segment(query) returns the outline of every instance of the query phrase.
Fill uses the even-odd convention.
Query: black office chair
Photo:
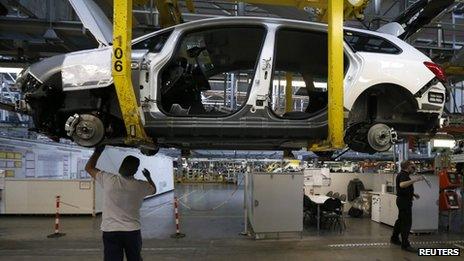
[[[305,227],[309,227],[317,224],[317,204],[310,199],[307,195],[304,195],[303,206],[304,213],[303,218],[303,223]]]
[[[347,197],[346,194],[341,194],[343,195],[340,195],[339,199],[342,201],[346,201]]]
[[[328,191],[330,192],[327,192],[326,196],[331,197],[332,197],[333,193],[333,191]]]
[[[325,201],[321,207],[322,212],[321,217],[321,221],[322,225],[328,229],[333,230],[334,230],[338,227],[340,232],[342,232],[346,227],[343,219],[342,206],[340,199],[334,198],[330,198]]]

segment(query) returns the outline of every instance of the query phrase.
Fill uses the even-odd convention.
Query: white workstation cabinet
[[[254,233],[255,238],[276,237],[281,237],[290,235],[295,236],[295,232],[299,236],[303,229],[303,173],[299,172],[291,172],[287,173],[248,173],[247,182],[246,199],[248,219]]]

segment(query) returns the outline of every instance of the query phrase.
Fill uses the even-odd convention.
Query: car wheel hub
[[[75,130],[71,135],[74,141],[78,144],[82,146],[88,147],[92,147],[98,144],[103,139],[105,134],[105,130],[103,122],[97,117],[93,115],[88,114],[79,115],[79,122],[75,126]]]
[[[391,128],[384,124],[374,124],[369,130],[367,135],[367,139],[370,146],[375,150],[381,152],[389,150],[392,145],[392,133]]]

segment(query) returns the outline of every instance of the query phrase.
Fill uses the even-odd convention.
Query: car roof
[[[254,25],[271,24],[305,27],[309,29],[327,30],[328,25],[325,23],[288,19],[282,18],[260,17],[226,16],[222,17],[218,17],[202,19],[188,22],[177,25],[160,30],[140,37],[134,40],[134,42],[137,42],[148,37],[152,35],[157,34],[175,29],[188,29],[192,27],[201,26],[217,25],[244,24]],[[363,29],[348,27],[344,27],[344,30],[354,31],[368,34],[375,35],[394,41],[399,40],[397,37],[387,34]]]
[[[232,16],[226,16],[220,17],[208,18],[189,22],[177,25],[175,27],[181,28],[202,25],[207,24],[211,25],[218,24],[223,24],[240,22],[252,24],[267,24],[291,25],[308,26],[314,28],[322,28],[326,29],[328,25],[325,23],[316,22],[299,20],[280,18],[264,17],[254,17]],[[387,34],[369,30],[344,26],[344,29],[347,30],[360,32],[382,36],[389,34]]]

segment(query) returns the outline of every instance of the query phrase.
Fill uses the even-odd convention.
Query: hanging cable
[[[189,210],[194,211],[202,212],[207,211],[212,211],[218,209],[228,203],[233,197],[242,183],[244,179],[245,178],[242,178],[239,183],[236,187],[235,189],[226,200],[220,203],[214,207],[213,208],[203,209],[197,209],[187,205],[186,203],[179,199],[178,200],[179,203],[183,206]]]

